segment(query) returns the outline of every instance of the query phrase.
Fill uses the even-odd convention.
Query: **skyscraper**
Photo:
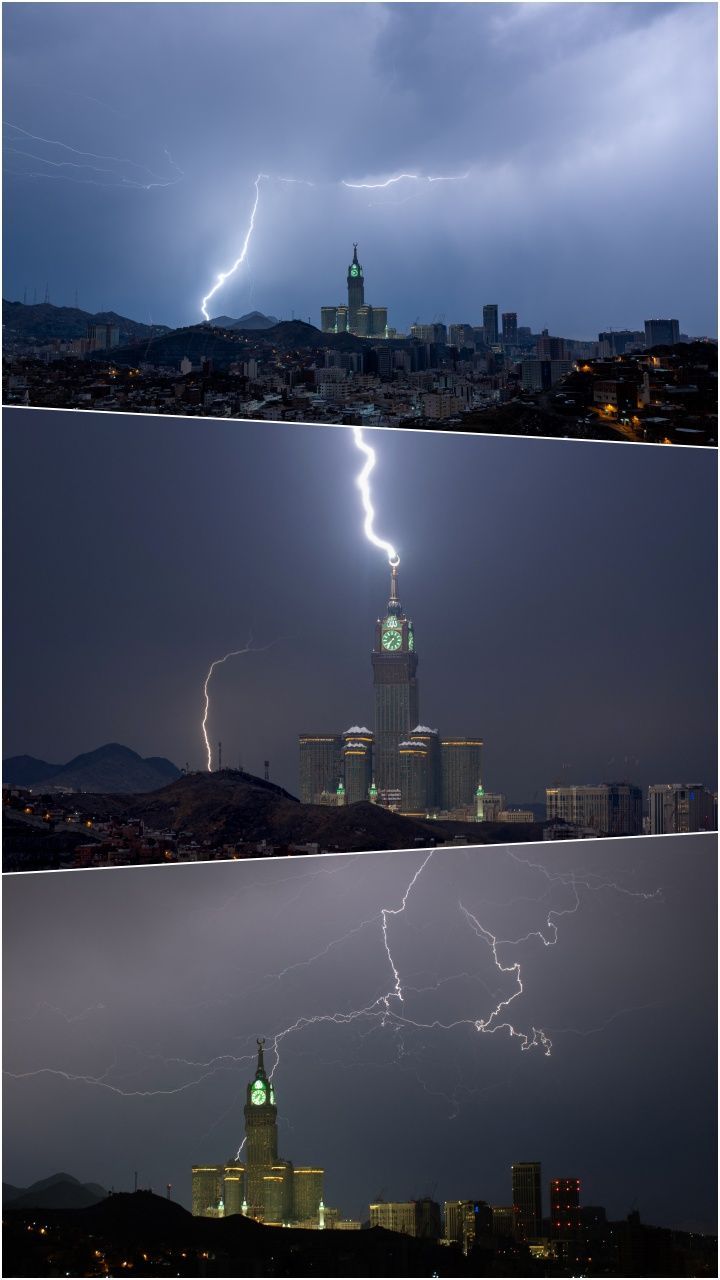
[[[352,333],[357,331],[358,310],[364,305],[364,285],[363,270],[358,260],[357,253],[357,243],[353,243],[353,259],[348,268],[347,280],[348,314],[349,329]]]
[[[679,323],[677,319],[652,319],[644,321],[646,347],[650,348],[656,345],[676,345],[679,341]]]
[[[301,1166],[295,1169],[293,1163],[278,1156],[277,1109],[274,1088],[264,1067],[264,1041],[258,1040],[258,1059],[254,1078],[248,1083],[244,1110],[246,1163],[232,1160],[223,1165],[195,1165],[192,1169],[192,1211],[195,1216],[224,1217],[241,1213],[266,1223],[282,1225],[300,1221],[305,1226],[318,1226],[322,1199],[324,1170],[315,1166]]]
[[[509,346],[513,346],[517,345],[517,313],[502,313],[502,334],[503,344]]]
[[[650,834],[687,833],[714,829],[713,796],[702,784],[653,784],[648,790]]]
[[[341,774],[341,736],[332,734],[302,734],[299,739],[300,751],[300,798],[302,803],[318,803],[323,792],[334,792]]]
[[[576,1178],[553,1179],[550,1185],[550,1212],[551,1234],[557,1238],[576,1238],[580,1231],[580,1181]]]
[[[540,1237],[542,1224],[541,1165],[538,1161],[512,1164],[512,1184],[513,1204],[519,1211],[519,1222],[523,1237],[528,1240]]]
[[[483,307],[483,325],[485,341],[488,346],[496,345],[498,341],[498,308],[497,304],[488,304]]]
[[[441,739],[440,745],[441,759],[441,806],[444,811],[450,811],[461,808],[474,807],[477,788],[482,775],[482,750],[483,744],[482,739],[454,736]]]
[[[418,664],[412,623],[404,613],[398,595],[397,565],[391,568],[391,588],[385,616],[377,620],[375,644],[372,655],[375,714],[375,781],[379,791],[400,790],[399,745],[418,724],[418,686],[416,674]]]
[[[373,777],[373,734],[366,728],[354,725],[344,733],[343,738],[342,758],[343,763],[345,794],[345,803],[350,804],[367,800]]]

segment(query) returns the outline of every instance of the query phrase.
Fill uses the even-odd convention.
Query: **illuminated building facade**
[[[344,781],[345,803],[350,804],[370,799],[370,790],[373,783],[373,734],[365,727],[353,726],[343,734],[342,758]]]
[[[303,804],[320,803],[320,798],[323,793],[331,793],[335,791],[339,780],[342,775],[341,756],[342,739],[339,735],[327,734],[302,734],[299,739],[300,749],[300,799]]]
[[[391,1202],[379,1201],[369,1206],[371,1227],[379,1226],[387,1230],[419,1238],[439,1239],[441,1235],[441,1219],[440,1206],[434,1201],[428,1198],[419,1201],[401,1202]]]
[[[565,821],[577,826],[591,828],[601,835],[633,835],[642,833],[642,792],[639,788],[627,783],[607,784],[546,788],[546,816],[548,821]]]
[[[347,305],[321,307],[321,330],[326,333],[339,333],[348,332],[359,337],[385,339],[388,334],[388,315],[386,307],[377,307],[365,303],[363,269],[357,257],[357,244],[353,244],[353,258],[348,268],[347,279]]]
[[[379,791],[400,789],[399,745],[419,723],[418,709],[417,656],[412,622],[406,617],[399,599],[397,567],[392,567],[390,595],[384,617],[377,619],[374,646],[371,659],[373,672],[375,719],[375,781]]]
[[[369,801],[408,815],[433,816],[444,810],[469,820],[484,820],[476,805],[481,776],[482,739],[474,737],[440,739],[437,730],[419,722],[418,658],[414,628],[399,599],[397,566],[392,566],[389,597],[382,616],[376,620],[371,663],[373,672],[374,730],[354,725],[343,734],[305,734],[300,736],[300,797],[302,802],[341,805]]]
[[[536,1239],[541,1236],[542,1220],[541,1174],[541,1164],[537,1161],[512,1164],[512,1185],[513,1205],[518,1211],[519,1226],[522,1237],[526,1240]]]
[[[458,737],[449,737],[440,739],[441,771],[442,788],[441,803],[443,811],[450,811],[474,806],[477,787],[482,774],[482,740],[478,738]]]
[[[294,1166],[278,1155],[277,1109],[274,1088],[265,1070],[263,1042],[259,1040],[257,1065],[254,1077],[247,1085],[245,1109],[245,1162],[232,1161],[224,1165],[195,1165],[192,1169],[192,1212],[194,1216],[221,1217],[242,1214],[268,1224],[282,1225],[302,1221],[304,1225],[321,1226],[324,1170],[315,1166]]]
[[[650,834],[685,833],[714,830],[714,796],[701,784],[654,784],[648,790]]]

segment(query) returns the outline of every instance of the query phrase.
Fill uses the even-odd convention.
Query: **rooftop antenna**
[[[269,760],[264,760],[264,776],[266,782],[270,780],[269,774],[269,770],[270,764]]]
[[[166,1191],[167,1199],[171,1201],[172,1195],[171,1195],[173,1187],[171,1183],[166,1183]]]

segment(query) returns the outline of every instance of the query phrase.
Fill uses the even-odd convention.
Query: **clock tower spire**
[[[405,614],[399,598],[398,563],[391,563],[390,593],[385,616],[377,620],[372,658],[375,711],[374,740],[374,769],[377,788],[380,793],[398,792],[400,788],[400,771],[399,744],[406,739],[419,722],[417,667],[418,662],[412,621]],[[391,800],[386,793],[381,799],[386,805]]]
[[[348,302],[348,327],[351,332],[357,332],[358,311],[364,304],[364,287],[363,270],[357,256],[357,243],[353,243],[353,258],[348,270],[347,280]]]

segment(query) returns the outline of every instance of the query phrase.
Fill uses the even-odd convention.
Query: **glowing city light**
[[[356,445],[366,457],[366,461],[356,480],[356,484],[360,492],[365,515],[364,528],[365,535],[372,544],[386,552],[390,566],[396,568],[400,562],[400,558],[393,544],[377,536],[374,530],[375,511],[371,501],[369,478],[376,464],[376,455],[374,450],[368,445],[363,436],[363,429],[359,427],[353,427],[353,438]]]

